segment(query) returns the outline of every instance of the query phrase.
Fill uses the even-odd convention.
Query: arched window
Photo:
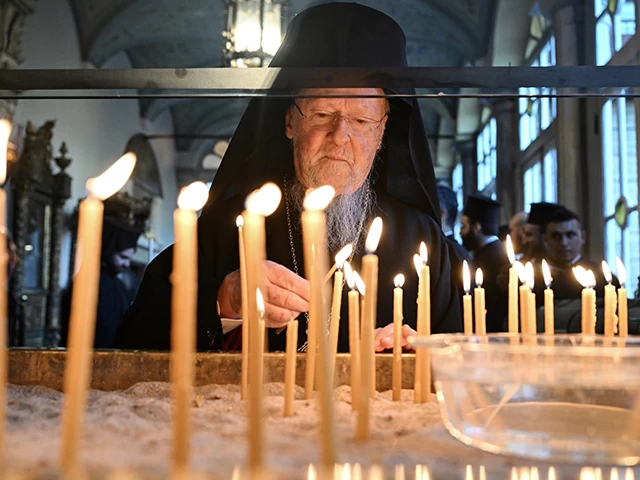
[[[596,19],[596,64],[599,66],[607,64],[616,52],[620,50],[636,32],[636,0],[594,0],[594,11]]]
[[[531,203],[535,203],[543,201],[557,203],[557,153],[554,147],[545,153],[543,157],[539,156],[532,165],[527,168],[524,173],[524,202],[525,210],[529,211]]]
[[[602,155],[603,177],[603,210],[605,233],[605,257],[610,266],[615,265],[615,257],[619,255],[625,264],[628,279],[627,286],[629,292],[633,294],[638,288],[638,275],[640,275],[640,232],[638,214],[638,165],[637,152],[636,109],[634,99],[614,98],[607,100],[602,109]]]

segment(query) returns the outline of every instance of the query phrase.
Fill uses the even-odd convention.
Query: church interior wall
[[[71,214],[80,199],[86,196],[85,182],[88,178],[98,175],[122,155],[129,138],[137,133],[156,134],[171,134],[173,129],[169,113],[161,115],[154,121],[140,119],[138,101],[134,99],[110,100],[19,100],[14,117],[14,124],[24,125],[30,120],[36,128],[53,118],[56,122],[52,144],[55,156],[62,141],[66,142],[69,151],[68,155],[73,161],[67,171],[72,178],[72,196],[66,205],[66,212]],[[75,24],[70,6],[66,0],[48,0],[36,4],[35,12],[25,19],[23,43],[25,60],[19,68],[30,69],[76,69],[93,67],[82,61]],[[172,212],[175,207],[176,190],[173,141],[169,139],[151,140],[158,161],[165,199],[154,200],[151,224],[151,231],[157,236],[156,249],[165,247],[173,242],[172,223]],[[64,265],[68,265],[70,250],[70,232],[63,242],[61,285],[65,286],[69,280]],[[101,68],[132,68],[123,52],[109,59]],[[74,91],[79,94],[88,92]]]

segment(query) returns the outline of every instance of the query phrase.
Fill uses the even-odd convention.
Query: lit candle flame
[[[95,178],[91,178],[86,182],[86,186],[89,191],[91,196],[103,201],[117,192],[125,185],[134,169],[136,162],[136,156],[132,153],[126,153],[101,175]]]
[[[383,223],[381,217],[376,217],[373,221],[370,228],[366,239],[365,246],[365,250],[367,254],[372,254],[376,251],[381,236]]]
[[[531,262],[527,262],[525,266],[526,274],[526,284],[529,288],[529,289],[533,291],[534,287],[534,270],[533,266]]]
[[[465,480],[472,480],[474,479],[473,470],[470,464],[466,466],[465,475]]]
[[[324,210],[334,198],[335,194],[335,189],[331,186],[326,185],[313,189],[309,189],[306,194],[303,204],[305,210]]]
[[[353,243],[348,243],[336,254],[335,259],[336,267],[338,270],[342,270],[344,264],[351,254],[353,250]]]
[[[550,466],[548,472],[548,480],[557,480],[557,476],[556,471],[554,466]]]
[[[413,258],[414,266],[416,270],[418,276],[420,276],[420,272],[422,268],[423,265],[421,257],[417,254],[414,254]]]
[[[263,296],[260,289],[258,287],[256,290],[256,300],[257,306],[259,313],[260,318],[264,317],[265,309],[265,305]]]
[[[469,266],[467,261],[465,259],[463,262],[463,286],[465,293],[469,293],[471,286],[471,279]]]
[[[475,278],[477,287],[480,288],[482,287],[483,281],[483,275],[482,270],[481,268],[477,268]]]
[[[428,254],[426,245],[424,241],[420,243],[419,251],[420,255],[420,257],[424,265],[428,265]]]
[[[402,288],[405,282],[405,278],[403,274],[399,274],[395,276],[394,280],[394,284],[396,288]]]
[[[574,275],[577,280],[583,287],[584,288],[589,288],[590,286],[588,274],[587,270],[584,269],[584,267],[578,265],[578,266],[572,268]]]
[[[608,284],[611,284],[612,280],[612,274],[607,262],[604,259],[602,262],[602,268],[604,276]]]
[[[622,261],[619,257],[616,257],[616,266],[618,278],[620,284],[623,289],[626,283],[626,269]]]
[[[244,226],[244,221],[242,215],[238,215],[236,219],[236,225],[239,229],[240,228]]]
[[[245,207],[250,213],[259,214],[263,216],[269,216],[276,210],[281,200],[282,193],[276,183],[268,182],[259,189],[252,192],[247,198],[245,202]]]
[[[350,290],[354,290],[356,285],[355,284],[355,280],[354,273],[350,264],[348,261],[345,261],[343,266],[345,275],[346,281]]]
[[[519,261],[514,261],[513,266],[515,269],[520,281],[522,284],[526,284],[527,277],[526,273],[526,269],[524,265]]]
[[[594,273],[590,270],[587,271],[587,276],[588,286],[591,288],[595,288],[597,282],[596,281]]]
[[[208,194],[209,192],[206,184],[200,181],[196,181],[185,187],[181,191],[178,198],[178,206],[182,209],[189,209],[195,211],[201,210],[205,204],[208,198]]]
[[[542,268],[544,280],[545,284],[547,288],[550,288],[553,280],[548,264],[544,258],[542,261]]]
[[[317,480],[317,472],[315,467],[311,464],[309,464],[308,471],[308,480]]]
[[[7,153],[10,135],[11,134],[12,126],[11,122],[7,119],[2,119],[0,122],[0,185],[5,183],[6,179],[7,165]]]
[[[512,242],[511,237],[512,236],[508,235],[506,237],[506,249],[508,258],[511,265],[515,262],[515,255]]]
[[[356,285],[359,292],[362,296],[364,296],[366,291],[366,287],[364,282],[360,276],[356,271],[353,271],[353,273],[355,280]]]

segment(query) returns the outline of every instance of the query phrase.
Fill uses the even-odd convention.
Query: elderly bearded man
[[[432,325],[433,333],[461,331],[460,298],[451,266],[455,258],[439,226],[439,208],[433,167],[417,100],[379,98],[387,92],[376,88],[346,89],[307,89],[296,92],[298,99],[255,99],[249,104],[212,185],[210,199],[199,220],[199,267],[198,348],[222,349],[224,332],[221,318],[240,318],[240,293],[238,249],[235,218],[242,210],[247,195],[268,180],[277,183],[283,191],[283,200],[275,213],[266,219],[267,258],[264,289],[269,349],[284,350],[285,336],[276,330],[297,316],[301,322],[299,345],[305,345],[309,287],[304,278],[300,221],[301,205],[306,189],[331,184],[338,195],[327,210],[328,245],[332,256],[349,241],[356,245],[351,264],[359,270],[364,241],[371,219],[381,215],[384,225],[378,252],[380,264],[376,346],[379,351],[392,346],[392,301],[393,277],[399,273],[405,274],[405,340],[416,324],[417,277],[412,259],[422,240],[428,244],[431,271]],[[406,67],[405,37],[401,29],[391,18],[373,9],[355,4],[332,3],[313,7],[299,14],[290,24],[284,42],[270,66],[307,67]],[[123,319],[120,335],[120,347],[162,349],[169,348],[171,249],[166,250],[148,268],[135,303]],[[339,350],[348,350],[348,325],[342,320],[339,335]],[[348,318],[345,288],[341,318]]]

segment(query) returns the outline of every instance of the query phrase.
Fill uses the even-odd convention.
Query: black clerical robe
[[[502,270],[508,268],[509,262],[505,247],[498,239],[481,247],[474,252],[473,263],[474,269],[481,268],[483,273],[483,287],[485,290],[486,308],[487,312],[486,319],[486,328],[488,333],[505,331],[505,320],[508,310],[508,299],[503,293],[503,289],[500,288],[498,278]],[[472,279],[475,279],[475,272],[472,272]]]
[[[413,262],[413,254],[418,252],[420,242],[425,241],[428,245],[431,276],[432,333],[457,332],[462,330],[460,303],[461,295],[451,274],[451,264],[456,258],[437,223],[429,216],[383,192],[377,192],[377,204],[374,214],[382,217],[384,227],[377,253],[379,257],[379,277],[377,317],[377,326],[382,327],[393,321],[393,278],[400,273],[405,274],[404,297],[404,320],[415,329],[416,321],[417,276]],[[218,290],[225,276],[239,268],[237,227],[235,223],[237,215],[243,210],[244,196],[236,195],[226,200],[220,200],[211,205],[199,220],[199,282],[197,344],[199,349],[221,349],[223,345],[223,333],[216,306]],[[172,248],[167,248],[148,266],[136,299],[122,321],[117,344],[122,348],[168,349],[170,345],[170,307],[171,289],[169,278],[172,262]],[[294,271],[285,207],[282,203],[274,213],[266,219],[267,258]],[[298,219],[300,213],[292,212],[292,236],[299,274],[304,276],[302,237]],[[347,291],[345,287],[343,294],[339,340],[339,350],[348,351],[348,312]],[[268,329],[269,350],[284,350],[286,334]],[[300,314],[299,345],[306,341],[306,317]],[[361,251],[354,258],[352,263],[356,271],[360,269]]]

